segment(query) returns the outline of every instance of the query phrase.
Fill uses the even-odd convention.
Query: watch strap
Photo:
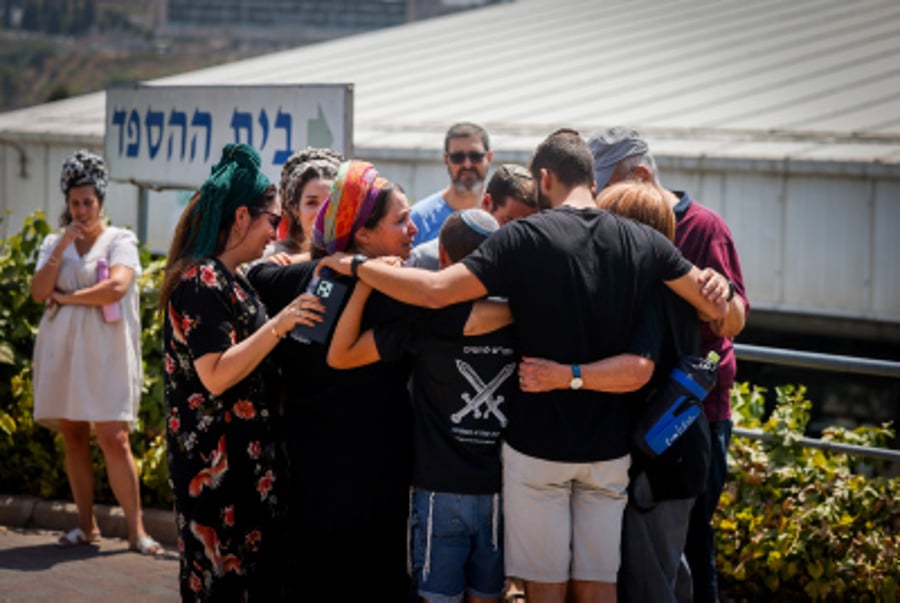
[[[369,259],[368,257],[362,254],[357,254],[352,257],[351,262],[351,274],[354,279],[358,279],[358,269],[359,265],[363,263]]]

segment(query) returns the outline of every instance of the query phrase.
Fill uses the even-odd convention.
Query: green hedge
[[[729,479],[714,518],[721,589],[733,599],[752,601],[874,601],[892,603],[897,600],[900,554],[900,478],[872,475],[878,472],[870,459],[790,445],[803,436],[810,418],[811,403],[805,399],[805,387],[776,387],[775,409],[765,418],[765,390],[742,383],[731,390],[735,426],[762,430],[776,437],[770,444],[735,436],[729,449]],[[883,447],[895,436],[889,424],[852,429],[826,428],[821,439],[857,445]]]
[[[776,436],[775,444],[735,437],[730,448],[729,479],[714,521],[722,593],[734,600],[896,601],[900,568],[898,478],[877,477],[866,459],[788,445],[805,433],[811,406],[802,387],[776,388],[775,410],[766,416],[765,390],[743,383],[732,389],[735,426],[761,429]],[[25,493],[47,498],[69,498],[60,436],[33,423],[30,373],[32,348],[42,308],[30,299],[29,286],[41,240],[52,230],[40,212],[27,219],[21,232],[0,244],[0,436],[0,493]],[[155,311],[163,263],[142,249],[141,310],[143,329],[144,386],[138,426],[130,438],[140,469],[144,504],[167,508],[172,502],[167,480],[164,441],[165,408],[161,370],[161,324]],[[823,435],[827,439],[861,445],[884,446],[893,436],[890,425],[850,430],[831,428]],[[97,501],[114,502],[102,469],[97,472]],[[96,465],[103,468],[102,454],[96,452]]]

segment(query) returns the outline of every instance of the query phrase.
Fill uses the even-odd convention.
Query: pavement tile
[[[158,603],[179,602],[178,585],[178,555],[173,548],[167,546],[164,553],[156,557],[140,555],[128,550],[127,540],[119,538],[104,537],[94,544],[65,548],[56,545],[61,532],[42,529],[0,526],[0,602],[24,603],[29,602],[64,601],[68,603],[79,603],[112,601]]]

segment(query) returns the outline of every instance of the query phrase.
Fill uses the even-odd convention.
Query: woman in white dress
[[[59,539],[63,547],[89,543],[101,537],[93,510],[94,469],[91,458],[91,438],[94,434],[104,455],[110,486],[125,515],[130,548],[146,555],[162,552],[161,546],[146,533],[142,519],[138,477],[129,439],[140,403],[142,379],[139,304],[136,280],[141,271],[136,238],[132,232],[106,225],[102,210],[108,179],[103,158],[81,149],[64,161],[60,183],[67,205],[59,221],[64,230],[48,235],[41,245],[31,291],[34,300],[47,303],[35,344],[33,367],[34,413],[36,422],[63,434],[66,472],[78,512],[78,525]],[[102,306],[119,304],[119,320],[106,322]],[[108,278],[98,278],[98,263],[102,259],[108,263]]]

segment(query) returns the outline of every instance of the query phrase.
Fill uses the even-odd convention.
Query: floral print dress
[[[208,353],[220,353],[251,335],[266,319],[265,310],[251,285],[239,274],[233,275],[216,259],[207,259],[187,270],[171,295],[166,312],[164,334],[165,390],[167,406],[167,441],[170,482],[174,494],[179,550],[181,554],[180,585],[183,600],[203,600],[232,596],[265,583],[274,571],[272,560],[278,510],[278,449],[273,431],[276,411],[271,390],[274,375],[267,360],[241,381],[219,395],[212,395],[202,384],[194,367],[194,360]]]

